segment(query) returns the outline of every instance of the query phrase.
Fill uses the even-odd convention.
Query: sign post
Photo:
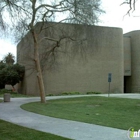
[[[108,98],[110,94],[110,85],[112,78],[112,73],[108,73],[108,79],[109,85],[108,94]]]

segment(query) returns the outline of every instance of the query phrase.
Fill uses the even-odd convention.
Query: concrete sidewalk
[[[49,117],[29,112],[26,111],[21,109],[20,106],[21,105],[25,103],[37,101],[41,100],[40,99],[39,97],[35,97],[31,98],[12,98],[10,103],[0,103],[0,119],[1,119],[23,126],[37,130],[44,131],[42,132],[47,132],[61,136],[77,140],[128,140],[127,134],[128,132],[127,131],[118,129],[101,126],[79,122],[66,120]],[[140,94],[111,94],[110,96],[114,97],[133,98],[140,99]],[[74,96],[63,96],[47,97],[47,100],[54,99],[63,98],[76,97],[80,97],[76,95]],[[101,96],[108,96],[104,94],[105,95],[98,95]],[[96,95],[91,95],[94,96]]]

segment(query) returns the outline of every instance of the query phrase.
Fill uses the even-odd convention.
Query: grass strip
[[[39,102],[30,103],[22,105],[21,108],[22,108],[31,112],[53,117],[65,119],[78,121],[105,126],[117,128],[127,130],[131,127],[134,127],[136,131],[137,130],[140,129],[140,118],[139,120],[140,112],[140,100],[136,99],[113,98],[112,97],[108,98],[104,97],[98,97],[92,96],[94,97],[85,97],[73,98],[54,100],[50,100],[45,104],[43,104]]]

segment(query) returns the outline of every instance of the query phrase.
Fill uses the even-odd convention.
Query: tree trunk
[[[35,63],[37,72],[38,86],[39,84],[40,93],[41,103],[46,103],[45,94],[44,81],[43,80],[41,68],[40,64],[39,55],[38,49],[39,47],[37,37],[34,30],[33,32],[32,32],[32,33],[34,41],[34,53]]]

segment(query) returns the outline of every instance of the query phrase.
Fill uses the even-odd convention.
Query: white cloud
[[[126,15],[126,14],[129,9],[129,5],[125,4],[123,5],[119,5],[124,1],[122,0],[115,0],[117,1],[109,0],[102,0],[102,4],[103,4],[102,6],[103,8],[106,12],[107,13],[101,16],[101,20],[104,22],[100,23],[99,24],[99,25],[104,26],[118,27],[123,28],[123,32],[125,33],[133,30],[139,30],[140,28],[140,16],[139,18],[140,14],[140,1],[137,1],[136,6],[136,10],[132,12],[131,12],[130,16]]]

